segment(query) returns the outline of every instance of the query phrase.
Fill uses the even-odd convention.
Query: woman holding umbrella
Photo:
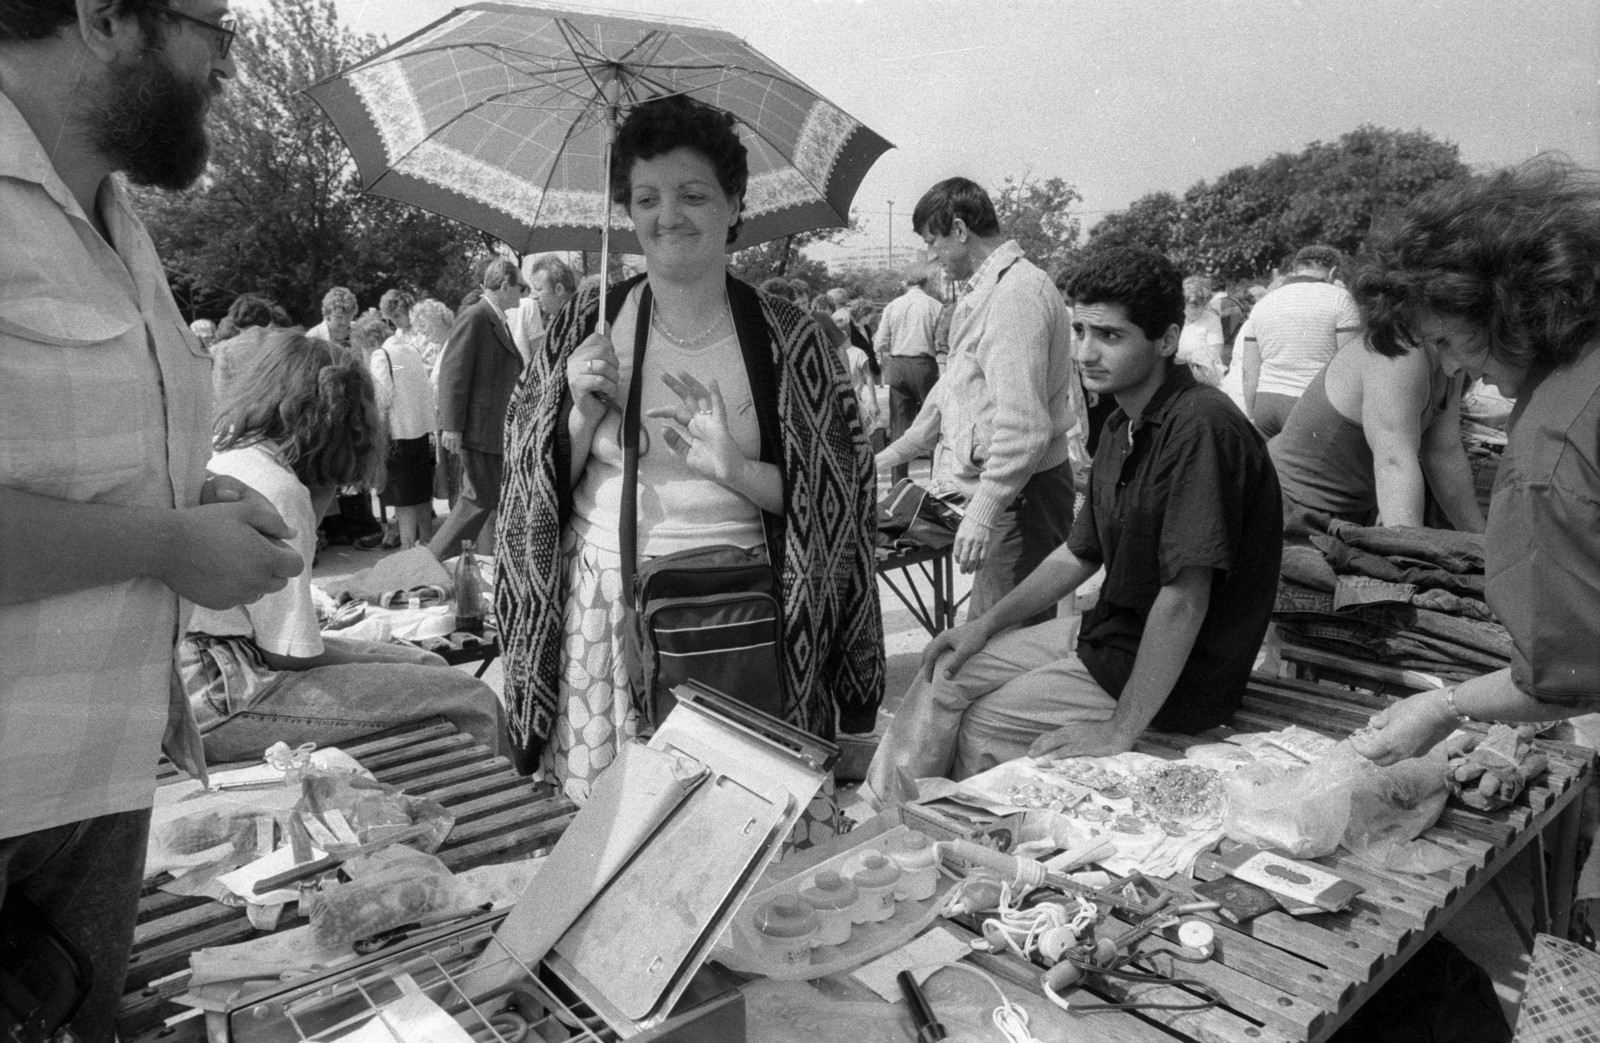
[[[1353,738],[1359,750],[1383,765],[1424,752],[1450,733],[1462,717],[1509,722],[1552,721],[1600,709],[1600,514],[1600,184],[1594,173],[1548,161],[1442,187],[1413,202],[1352,287],[1377,347],[1416,343],[1438,352],[1447,373],[1481,377],[1517,403],[1496,481],[1485,535],[1487,601],[1514,640],[1512,666],[1444,689],[1415,694],[1375,716],[1370,727]]]
[[[647,274],[609,288],[603,317],[597,293],[581,293],[555,319],[543,352],[531,361],[508,416],[499,610],[510,715],[527,770],[537,761],[578,801],[640,724],[624,656],[620,518],[624,500],[623,405],[637,380],[643,418],[638,438],[637,553],[643,559],[715,543],[765,548],[780,589],[786,720],[819,736],[872,730],[883,682],[883,648],[874,567],[875,468],[843,367],[810,317],[788,301],[759,294],[727,272],[727,247],[736,237],[748,178],[747,155],[730,115],[681,95],[635,105],[619,128],[611,181],[611,199],[630,214],[646,259]],[[647,337],[642,371],[634,365],[634,344]]]

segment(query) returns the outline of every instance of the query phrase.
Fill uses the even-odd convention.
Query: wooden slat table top
[[[1528,844],[1571,807],[1591,781],[1593,750],[1539,739],[1551,769],[1510,808],[1488,814],[1452,804],[1425,836],[1462,854],[1460,866],[1424,876],[1372,869],[1341,853],[1318,860],[1367,888],[1348,911],[1302,919],[1274,911],[1240,926],[1206,913],[1216,932],[1216,958],[1200,965],[1173,960],[1177,939],[1155,934],[1138,946],[1161,972],[1205,981],[1227,999],[1223,1007],[1201,1012],[1114,1012],[1076,1019],[1084,1039],[1150,1041],[1181,1039],[1211,1043],[1322,1043]],[[438,720],[344,747],[379,777],[439,800],[456,811],[459,821],[439,855],[456,870],[510,859],[553,844],[576,810],[562,798],[537,799],[534,785]],[[144,898],[121,1025],[124,1040],[196,1043],[204,1037],[203,1019],[193,1018],[164,1029],[164,1020],[185,1010],[167,999],[183,990],[188,953],[201,946],[241,941],[254,933],[240,910],[152,891]],[[1258,675],[1252,682],[1246,706],[1227,727],[1197,736],[1152,734],[1139,743],[1140,751],[1175,759],[1190,745],[1221,740],[1232,733],[1300,725],[1333,737],[1344,737],[1394,697]],[[1039,969],[1014,957],[975,957],[988,972],[1037,992]],[[1135,986],[1101,992],[1100,999],[1187,1000],[1194,995],[1173,987]],[[1222,875],[1215,853],[1198,859],[1194,879],[1175,877],[1167,883],[1181,891]],[[1108,922],[1106,934],[1119,934],[1127,926]]]
[[[433,799],[451,809],[457,821],[437,856],[454,871],[520,859],[552,846],[576,813],[575,805],[517,774],[507,759],[495,756],[444,720],[436,719],[393,729],[370,738],[340,745],[381,780],[401,786],[406,792]],[[142,900],[119,1026],[121,1039],[170,1043],[202,1043],[205,1038],[204,1018],[193,1016],[167,1027],[166,1021],[189,1010],[169,1000],[186,989],[189,954],[199,948],[241,942],[258,935],[242,910],[203,898],[179,897],[158,890],[149,882]],[[285,916],[283,929],[304,924],[303,918]],[[181,776],[167,767],[161,777],[174,781]]]
[[[1423,836],[1460,853],[1464,861],[1451,869],[1425,875],[1371,868],[1343,852],[1314,860],[1362,884],[1366,889],[1345,912],[1298,919],[1276,911],[1239,926],[1203,913],[1217,931],[1217,961],[1266,987],[1268,991],[1218,985],[1237,1014],[1259,1021],[1263,1035],[1272,1028],[1309,1043],[1324,1041],[1527,846],[1572,807],[1592,780],[1594,750],[1541,738],[1535,742],[1549,759],[1551,769],[1508,808],[1487,814],[1452,803]],[[1176,758],[1190,745],[1220,741],[1241,731],[1271,730],[1294,724],[1338,739],[1346,736],[1397,697],[1325,684],[1255,675],[1242,708],[1227,726],[1198,736],[1150,735],[1135,748],[1157,756]],[[1197,860],[1195,879],[1208,881],[1224,874],[1214,853]],[[1158,968],[1194,977],[1193,966],[1157,956]],[[1156,953],[1177,947],[1172,939],[1150,938],[1140,951]],[[1229,1039],[1231,1030],[1224,1024],[1197,1034],[1195,1038]],[[1176,877],[1169,882],[1183,890],[1193,883]],[[1237,845],[1225,840],[1219,849],[1224,853]]]

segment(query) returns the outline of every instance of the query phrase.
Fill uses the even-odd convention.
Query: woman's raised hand
[[[588,337],[572,352],[567,364],[566,371],[574,402],[574,408],[588,420],[597,422],[607,410],[607,403],[615,399],[619,390],[618,358],[609,335],[597,332]]]
[[[742,453],[729,430],[726,407],[717,382],[713,380],[708,388],[686,371],[677,375],[663,374],[663,381],[680,399],[679,405],[649,410],[647,416],[671,421],[675,426],[664,427],[663,438],[668,447],[679,456],[693,472],[731,488],[739,487],[749,461]]]

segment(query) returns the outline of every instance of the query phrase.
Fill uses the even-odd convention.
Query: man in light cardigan
[[[957,427],[946,424],[940,431],[959,461],[979,470],[954,547],[954,561],[963,573],[976,573],[967,618],[976,619],[1015,586],[1066,539],[1072,524],[1076,480],[1088,472],[1086,408],[1071,353],[1070,318],[1050,277],[1024,257],[1016,241],[1004,239],[992,202],[980,185],[959,176],[937,183],[916,203],[912,226],[950,278],[969,281],[969,291],[956,306],[949,333],[952,366],[960,358],[971,364],[978,393],[968,409],[955,412]],[[1027,623],[1054,618],[1053,605]]]

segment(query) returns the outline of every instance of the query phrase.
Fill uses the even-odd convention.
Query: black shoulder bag
[[[647,282],[641,290],[635,335],[634,360],[623,425],[624,468],[620,528],[622,594],[629,613],[629,670],[639,707],[652,727],[659,724],[676,703],[670,689],[690,679],[780,719],[785,704],[782,659],[782,624],[778,580],[763,546],[751,550],[722,543],[657,557],[639,567],[637,561],[637,497],[641,396],[653,298]]]

